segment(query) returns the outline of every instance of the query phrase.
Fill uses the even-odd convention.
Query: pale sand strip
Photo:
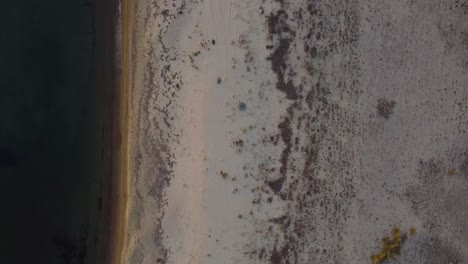
[[[274,76],[264,58],[268,56],[265,25],[258,13],[259,3],[248,4],[243,7],[235,6],[229,1],[209,2],[203,5],[179,10],[194,14],[179,17],[170,21],[164,15],[163,8],[157,5],[145,6],[146,1],[138,1],[138,27],[135,31],[138,46],[132,55],[138,62],[133,70],[131,118],[131,159],[129,183],[128,237],[124,260],[128,263],[153,263],[159,260],[165,263],[188,263],[192,261],[203,263],[222,263],[226,260],[247,263],[252,260],[252,251],[259,249],[264,244],[270,245],[273,241],[265,239],[267,235],[255,236],[257,225],[266,226],[268,219],[281,216],[283,203],[275,198],[275,203],[262,205],[260,209],[252,205],[252,201],[259,198],[259,194],[250,190],[264,186],[264,181],[278,176],[274,173],[266,178],[254,171],[258,161],[269,167],[268,155],[277,156],[281,154],[282,146],[252,147],[264,140],[265,134],[254,132],[263,129],[274,132],[288,103],[281,92],[276,90],[273,84]],[[250,95],[252,87],[260,87],[264,96],[259,99]],[[242,138],[246,145],[241,149],[237,149],[232,142]],[[248,103],[248,111],[239,111],[240,102]],[[173,164],[166,170],[157,167],[158,163]],[[248,76],[243,77],[246,65],[253,70]],[[251,24],[241,21],[242,17],[251,17]],[[229,174],[225,179],[220,175],[221,170]],[[197,13],[202,10],[210,15],[204,16]],[[165,179],[170,179],[170,186],[166,186]],[[172,8],[171,13],[178,13],[177,8]],[[198,58],[191,63],[190,56]],[[246,42],[256,42],[252,47]],[[248,171],[242,170],[244,164]],[[166,59],[173,56],[176,60]]]

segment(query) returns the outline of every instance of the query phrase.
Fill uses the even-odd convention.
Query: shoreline
[[[126,2],[122,0],[109,0],[96,5],[96,14],[110,12],[109,18],[97,21],[97,31],[104,33],[101,40],[98,34],[97,41],[99,48],[105,48],[101,54],[104,60],[105,67],[99,72],[104,79],[98,81],[97,85],[103,85],[107,86],[107,82],[111,83],[109,92],[106,99],[107,117],[102,134],[102,141],[106,142],[104,167],[99,194],[99,199],[103,209],[99,211],[97,227],[96,262],[107,264],[121,263],[121,258],[125,236],[127,187],[126,183],[127,167],[128,105],[128,90],[126,73],[127,71],[126,60],[122,55],[126,53],[123,38],[126,34],[125,25],[126,20],[123,16]],[[109,8],[113,8],[110,11],[104,11]]]
[[[109,255],[109,263],[115,264],[120,263],[124,247],[126,228],[127,177],[128,149],[128,60],[128,38],[129,18],[128,20],[129,6],[128,1],[124,0],[119,0],[117,4],[115,30],[115,66],[116,74],[115,78],[117,89],[114,106],[114,117],[115,119],[113,133],[113,142],[118,148],[113,154],[112,164],[116,179],[116,186],[113,186],[111,202],[114,206],[111,210],[110,228],[111,232],[109,235],[110,246]]]

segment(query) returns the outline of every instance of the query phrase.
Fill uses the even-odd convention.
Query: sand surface
[[[401,255],[390,263],[468,263],[468,139],[467,135],[468,63],[468,4],[457,1],[372,1],[368,0],[332,1],[267,0],[263,1],[208,0],[202,1],[159,1],[139,0],[132,3],[131,43],[126,51],[129,55],[129,162],[126,243],[121,263],[214,263],[371,263],[370,256],[379,252],[382,238],[389,235],[396,225],[406,234],[412,226],[418,231],[402,245]]]

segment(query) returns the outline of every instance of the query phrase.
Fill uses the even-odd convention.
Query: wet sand
[[[121,2],[117,0],[109,0],[96,2],[96,16],[98,20],[96,24],[96,43],[99,56],[105,66],[98,71],[97,85],[112,86],[107,96],[107,106],[109,115],[102,132],[104,170],[98,203],[100,208],[97,232],[97,248],[96,257],[97,263],[109,264],[120,263],[120,255],[122,251],[125,225],[126,183],[127,159],[127,95],[125,58],[122,57],[124,48],[122,39],[125,35],[123,26],[125,21],[121,15]]]
[[[128,160],[127,156],[128,148],[128,94],[129,55],[130,35],[129,28],[131,25],[130,5],[128,0],[122,0],[117,4],[119,5],[116,17],[116,31],[115,35],[116,57],[115,64],[117,69],[116,82],[118,85],[118,92],[116,93],[115,102],[113,141],[117,149],[113,152],[114,156],[112,165],[115,172],[114,176],[115,182],[111,191],[111,198],[113,206],[111,214],[109,241],[109,249],[108,263],[114,264],[121,263],[121,257],[124,245],[126,225],[126,203],[127,189],[126,185],[127,177],[127,169]]]
[[[120,49],[117,53],[119,58],[116,65],[121,65],[119,77],[120,85],[118,103],[116,107],[116,115],[118,122],[116,125],[116,132],[115,139],[118,144],[119,148],[116,152],[116,162],[114,165],[118,172],[117,177],[117,185],[115,188],[114,198],[115,208],[113,226],[113,230],[111,240],[111,259],[110,263],[115,264],[121,263],[121,257],[124,245],[126,231],[126,215],[127,183],[128,145],[128,103],[129,85],[128,81],[129,69],[129,47],[131,38],[129,29],[131,26],[131,12],[129,0],[121,0],[120,5],[120,11],[119,18],[117,23],[118,29],[116,36],[116,42]]]

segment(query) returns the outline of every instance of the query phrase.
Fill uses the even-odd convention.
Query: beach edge
[[[126,229],[126,217],[128,161],[128,87],[128,61],[129,63],[128,48],[129,42],[128,35],[129,21],[128,17],[129,13],[129,4],[127,0],[117,0],[116,30],[115,35],[116,62],[115,60],[117,90],[115,104],[115,117],[114,141],[118,149],[114,152],[113,167],[116,172],[116,180],[112,195],[115,206],[112,213],[111,224],[109,263],[115,264],[122,263],[121,259],[125,245]]]

